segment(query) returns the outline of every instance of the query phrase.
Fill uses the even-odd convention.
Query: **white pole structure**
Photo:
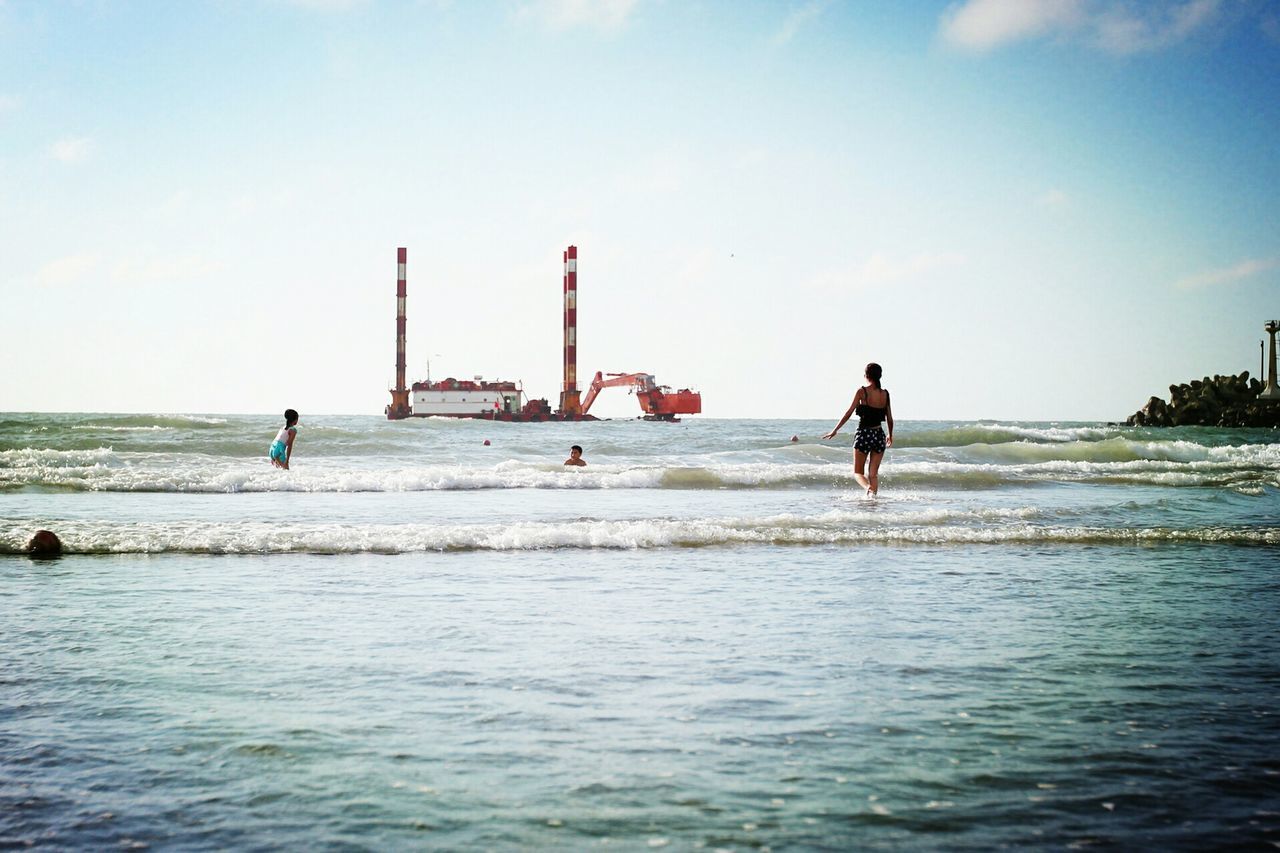
[[[1260,400],[1276,402],[1280,400],[1280,388],[1277,384],[1277,368],[1276,335],[1280,328],[1280,321],[1272,320],[1265,324],[1264,328],[1270,336],[1269,357],[1266,385],[1258,396]]]
[[[406,283],[407,249],[402,247],[397,250],[397,310],[396,333],[396,385],[391,391],[392,402],[386,411],[388,419],[399,419],[408,417],[411,413],[409,402],[409,391],[406,384]]]
[[[575,417],[581,414],[580,395],[576,378],[577,282],[577,246],[569,246],[564,253],[564,270],[563,377],[562,389],[560,397],[560,411],[563,416]]]

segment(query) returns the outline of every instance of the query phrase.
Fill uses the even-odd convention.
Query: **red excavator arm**
[[[612,378],[606,379],[601,372],[597,371],[591,383],[590,388],[581,405],[581,412],[586,415],[602,388],[634,385],[638,391],[642,392],[651,390],[657,387],[653,375],[642,373],[612,373],[607,375]]]

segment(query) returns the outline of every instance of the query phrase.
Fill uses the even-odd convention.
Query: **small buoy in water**
[[[486,438],[483,442],[483,446],[490,446],[491,444],[490,440]]]
[[[792,442],[798,442],[799,440],[797,435],[793,435],[790,440]]]
[[[42,529],[36,531],[27,545],[27,553],[34,558],[45,558],[61,556],[62,544],[58,536],[51,531]]]

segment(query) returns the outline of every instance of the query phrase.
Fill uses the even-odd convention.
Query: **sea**
[[[899,421],[874,500],[852,482],[851,433],[823,442],[832,421],[709,419],[524,424],[303,414],[290,471],[272,468],[266,454],[280,417],[154,414],[0,414],[0,848],[203,850],[706,850],[1275,849],[1280,835],[1280,432],[1205,428],[1141,429],[1101,423]],[[24,544],[41,527],[59,534],[66,552],[59,559],[29,559]],[[562,465],[573,443],[584,446],[585,469]]]

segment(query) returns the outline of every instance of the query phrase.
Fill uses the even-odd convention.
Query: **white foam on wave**
[[[1253,445],[1213,447],[1187,441],[1146,441],[1114,437],[1099,441],[1076,441],[1045,443],[1021,441],[993,444],[979,443],[949,450],[960,461],[975,461],[1011,464],[1064,461],[1090,463],[1120,463],[1145,460],[1179,462],[1219,461],[1234,464],[1265,464],[1275,457],[1275,451],[1266,445]]]
[[[142,491],[216,493],[279,491],[286,492],[396,492],[485,489],[615,489],[765,487],[800,483],[835,484],[847,478],[847,468],[828,464],[791,465],[776,463],[719,466],[715,468],[608,465],[598,464],[584,471],[555,465],[508,461],[484,469],[455,463],[386,469],[344,467],[312,462],[283,473],[260,459],[229,461],[221,458],[171,454],[116,453],[108,447],[90,451],[23,450],[0,453],[0,485],[38,485],[102,491]]]
[[[172,431],[175,427],[155,425],[143,426],[116,426],[92,424],[73,425],[70,429],[85,431],[126,432]]]
[[[40,448],[24,448],[0,451],[0,465],[7,467],[20,467],[26,465],[91,464],[111,459],[114,454],[111,447],[100,447],[91,449],[67,450]]]
[[[1017,425],[993,424],[979,424],[981,428],[990,430],[996,433],[1003,433],[1020,438],[1044,442],[1058,442],[1087,441],[1094,442],[1109,439],[1119,434],[1118,429],[1093,426],[1073,427],[1033,427]]]
[[[985,446],[982,453],[969,446],[956,455],[971,457],[953,461],[897,462],[882,469],[882,478],[889,483],[896,477],[910,483],[997,485],[1010,482],[1099,482],[1141,485],[1255,488],[1260,484],[1280,487],[1280,445],[1249,445],[1208,447],[1190,442],[1139,442],[1115,438],[1101,444],[1112,446],[1099,452],[1096,446],[1012,444]]]
[[[276,471],[263,458],[233,458],[200,454],[120,451],[104,447],[83,450],[23,449],[0,451],[0,487],[39,486],[93,491],[226,493],[247,492],[399,492],[492,489],[765,489],[845,486],[851,482],[852,467],[844,456],[832,461],[720,461],[701,465],[595,464],[586,469],[568,470],[559,464],[510,460],[484,467],[459,463],[390,465],[382,460],[308,458],[289,472]],[[883,483],[892,487],[991,488],[1022,482],[1095,482],[1166,486],[1203,486],[1255,491],[1262,486],[1280,487],[1280,445],[1204,446],[1189,442],[1143,442],[1117,438],[1098,443],[1030,444],[1020,442],[895,453],[882,470]]]
[[[963,447],[972,445],[1001,444],[1018,441],[1039,444],[1052,444],[1074,442],[1095,442],[1107,440],[1121,434],[1120,430],[1116,428],[1093,426],[1033,426],[1022,424],[1008,424],[979,422],[941,427],[925,426],[901,430],[899,437],[900,447]]]
[[[93,483],[110,478],[107,470],[116,460],[112,448],[100,448],[81,450],[63,450],[23,448],[14,450],[0,451],[0,486],[9,488],[28,485],[47,486],[61,486],[79,489],[93,489]]]
[[[212,425],[226,424],[228,422],[226,418],[213,417],[184,414],[172,414],[168,415],[158,414],[153,414],[152,417],[177,419],[193,423]]]
[[[885,544],[953,545],[1025,543],[1126,544],[1173,542],[1203,542],[1261,545],[1280,545],[1280,527],[1122,528],[1040,525],[1035,523],[1036,510],[987,510],[969,512],[940,510],[896,516],[835,511],[819,516],[782,515],[760,518],[652,518],[619,520],[587,519],[563,522],[526,522],[510,524],[384,524],[376,525],[272,523],[119,523],[67,521],[58,525],[67,553],[197,553],[226,554],[313,553],[400,553],[442,551],[518,551],[556,549],[627,549],[688,548],[734,545],[862,545]],[[18,553],[29,531],[12,525],[0,528],[0,552]]]

